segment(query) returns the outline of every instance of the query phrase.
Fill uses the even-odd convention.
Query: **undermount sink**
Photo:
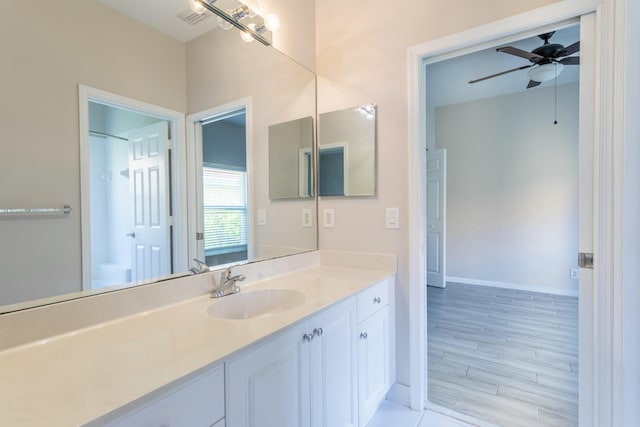
[[[282,289],[266,289],[239,293],[222,298],[209,306],[207,311],[211,316],[227,319],[249,319],[268,314],[279,313],[295,307],[301,304],[305,301],[305,296],[298,291]]]

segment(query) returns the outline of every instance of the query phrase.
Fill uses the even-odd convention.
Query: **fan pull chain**
[[[557,71],[554,80],[554,125],[557,125],[558,121],[557,120]],[[554,68],[557,68],[557,64],[555,62],[554,64]]]

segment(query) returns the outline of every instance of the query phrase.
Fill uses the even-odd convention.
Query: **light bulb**
[[[279,17],[275,14],[268,14],[265,18],[264,23],[265,27],[270,31],[272,32],[277,31],[280,27],[280,21]]]
[[[244,31],[242,32],[241,32],[240,36],[242,39],[243,40],[248,43],[253,41],[254,39],[253,35],[251,33]],[[253,24],[249,24],[248,26],[251,30],[255,30],[255,24],[251,23]]]
[[[192,11],[197,14],[203,14],[206,12],[206,8],[197,0],[189,0],[189,4]]]
[[[224,30],[228,30],[232,28],[234,26],[233,25],[223,18],[219,16],[217,18],[217,22],[218,26]]]

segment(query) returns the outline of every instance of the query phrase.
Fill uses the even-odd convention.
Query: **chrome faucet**
[[[194,267],[190,268],[191,273],[194,274],[199,274],[203,273],[208,272],[210,271],[210,267],[204,262],[194,258],[193,260],[197,263],[197,267]]]
[[[245,275],[237,275],[233,276],[231,271],[231,267],[227,268],[221,273],[218,288],[213,290],[211,293],[211,298],[217,298],[239,292],[240,288],[236,283],[245,280]]]

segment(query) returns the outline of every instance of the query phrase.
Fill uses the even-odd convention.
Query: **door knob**
[[[128,237],[135,238],[135,232],[130,232],[132,233],[127,233],[126,236]]]

